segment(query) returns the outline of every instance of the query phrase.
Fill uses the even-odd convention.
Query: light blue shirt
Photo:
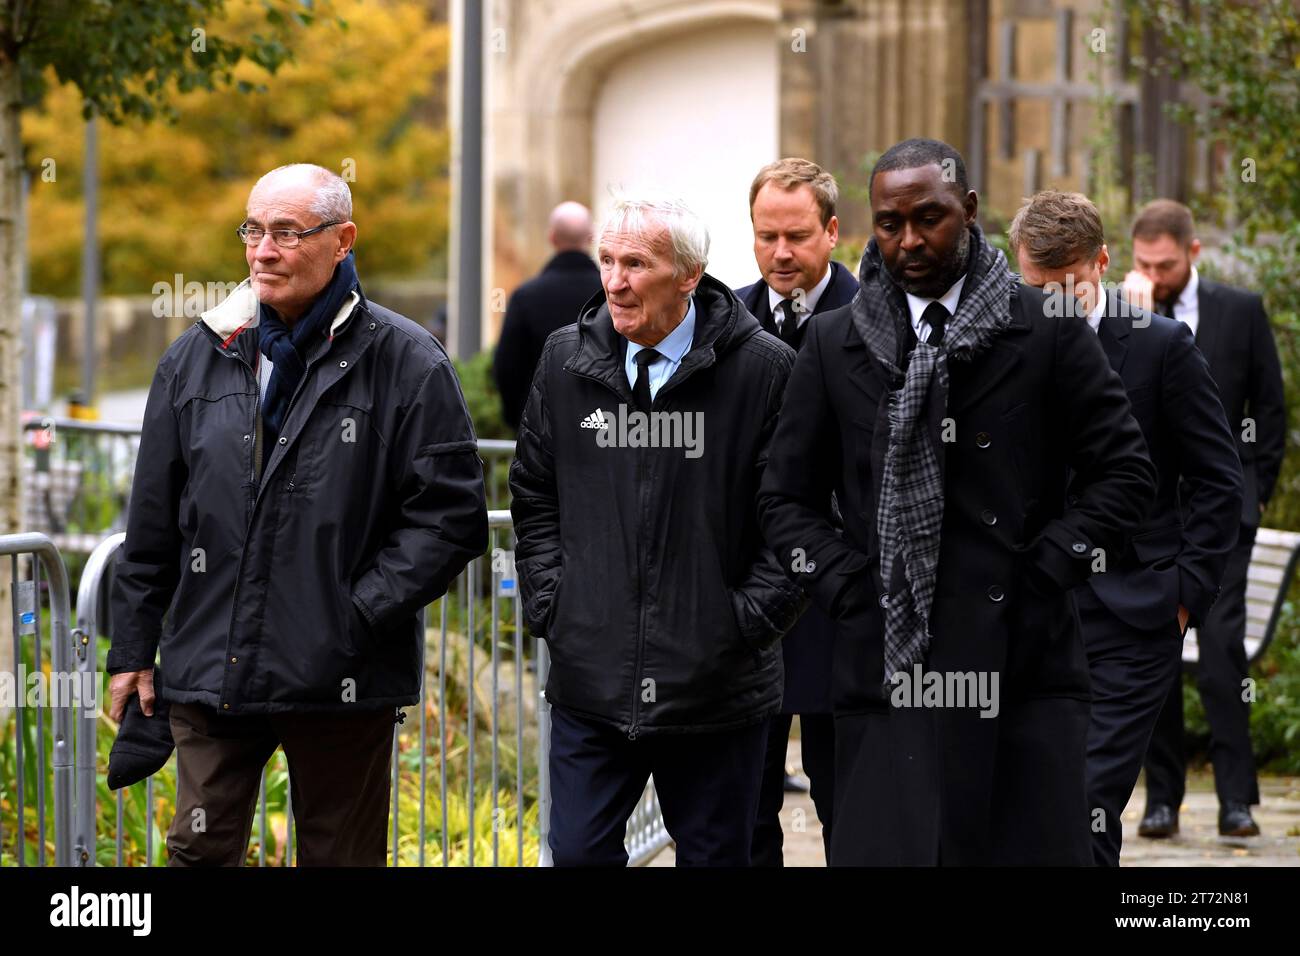
[[[653,347],[662,356],[648,366],[651,400],[655,398],[660,387],[670,379],[691,347],[694,334],[696,311],[692,297],[684,318],[674,330]],[[631,387],[635,387],[637,367],[633,357],[645,347],[629,340],[625,361],[625,370]]]

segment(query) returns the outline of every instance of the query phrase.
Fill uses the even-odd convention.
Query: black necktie
[[[797,330],[798,324],[793,299],[785,298],[778,305],[778,314],[777,335],[784,342],[792,346]]]
[[[643,348],[634,355],[633,360],[638,366],[636,379],[633,390],[633,394],[638,407],[645,412],[650,412],[652,403],[649,379],[649,366],[663,356],[655,350],[650,348]]]
[[[945,330],[945,325],[950,315],[947,309],[938,301],[933,301],[925,309],[921,318],[925,322],[929,324],[931,330],[927,338],[926,343],[936,347],[942,342]]]

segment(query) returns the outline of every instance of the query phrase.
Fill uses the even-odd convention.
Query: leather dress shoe
[[[1167,804],[1156,804],[1148,807],[1144,816],[1139,825],[1138,832],[1139,836],[1150,838],[1167,838],[1179,832],[1178,813],[1176,809]]]
[[[1248,804],[1229,803],[1221,806],[1219,816],[1219,835],[1224,836],[1244,837],[1260,835],[1260,828],[1251,815]]]

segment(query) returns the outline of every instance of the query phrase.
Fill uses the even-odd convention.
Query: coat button
[[[994,526],[997,522],[997,517],[995,513],[988,509],[984,509],[981,513],[981,521],[988,526]]]
[[[1087,545],[1081,541],[1077,541],[1072,544],[1072,550],[1078,554],[1084,554],[1087,550]]]
[[[223,709],[225,710],[229,710],[231,706],[227,703],[228,704],[223,704]]]
[[[881,608],[888,608],[890,601],[888,594],[881,594],[878,599],[878,603]]]
[[[278,440],[278,444],[283,445],[287,444],[287,437],[280,437]]]
[[[340,361],[339,366],[341,368],[346,368],[348,364],[346,360],[342,360],[344,361]]]
[[[997,585],[993,585],[988,588],[987,595],[990,600],[995,603],[1001,602],[1005,596],[1003,589]]]
[[[245,434],[244,436],[243,434],[243,441],[247,442],[248,441],[249,441],[251,436],[249,434]]]
[[[232,657],[231,659],[231,663],[233,664],[238,662],[238,658],[236,657]]]
[[[371,322],[369,325],[369,329],[373,331],[376,327],[376,322]]]
[[[979,432],[976,436],[975,441],[978,448],[983,449],[989,448],[991,444],[991,438],[987,432]]]

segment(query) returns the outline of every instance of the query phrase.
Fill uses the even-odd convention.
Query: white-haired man
[[[620,196],[599,235],[598,257],[605,297],[548,338],[523,415],[510,481],[518,540],[516,553],[526,615],[534,634],[546,638],[552,661],[545,693],[552,706],[550,846],[556,865],[625,865],[625,824],[651,773],[680,865],[748,865],[762,768],[766,720],[781,708],[782,668],[777,642],[803,609],[804,599],[761,542],[755,500],[794,352],[767,333],[726,286],[705,273],[709,236],[702,222],[678,200]]]
[[[305,865],[383,865],[395,709],[418,701],[422,610],[488,544],[485,492],[474,432],[452,364],[433,336],[414,323],[363,298],[351,252],[357,233],[347,183],[322,167],[298,164],[269,172],[253,187],[238,234],[246,249],[250,278],[173,343],[161,359],[148,397],[123,549],[115,580],[110,671],[111,717],[154,715],[155,693],[168,703],[180,778],[176,814],[167,838],[171,865],[239,865],[244,860],[262,769],[278,745],[287,754],[300,862]],[[154,654],[160,654],[164,683],[154,689]]]

